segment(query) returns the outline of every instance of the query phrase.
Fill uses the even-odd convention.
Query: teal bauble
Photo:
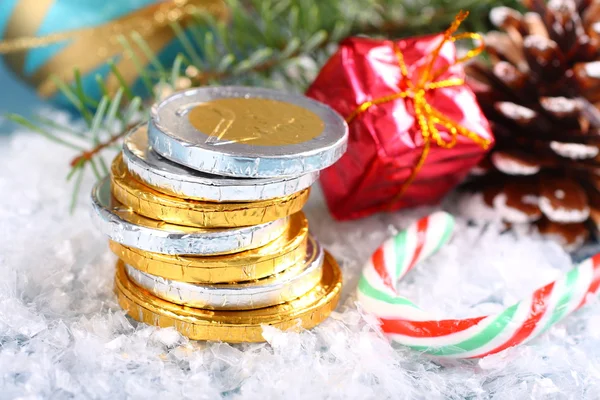
[[[111,60],[120,72],[120,79],[124,80],[140,95],[147,94],[147,90],[140,84],[138,63],[146,67],[149,63],[147,56],[131,39],[134,32],[140,35],[163,65],[169,66],[182,49],[169,24],[175,21],[184,24],[189,21],[194,12],[207,12],[218,18],[226,18],[227,10],[224,0],[121,0],[117,1],[95,0],[0,0],[0,37],[4,60],[12,71],[36,89],[39,94],[58,104],[65,105],[70,104],[57,87],[53,75],[68,83],[73,84],[76,70],[80,72],[82,89],[88,98],[97,99],[101,98],[101,90],[97,82],[98,78],[102,79],[109,91],[114,91],[121,84],[106,61]],[[133,46],[135,57],[125,53],[122,42],[124,37]]]

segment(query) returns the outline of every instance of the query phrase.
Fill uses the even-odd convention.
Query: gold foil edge
[[[254,202],[230,203],[206,202],[194,200],[186,200],[164,194],[149,187],[136,180],[127,170],[120,153],[113,161],[111,171],[111,189],[114,196],[119,202],[136,212],[149,218],[177,224],[198,227],[237,227],[257,225],[286,217],[301,210],[309,197],[310,189],[306,189],[286,197]]]
[[[118,261],[115,279],[115,289],[119,303],[132,318],[150,325],[165,327],[174,327],[180,332],[191,339],[200,340],[225,341],[233,343],[250,342],[261,342],[265,340],[262,335],[262,325],[269,325],[284,330],[310,329],[324,321],[337,306],[342,286],[342,277],[338,264],[332,256],[326,252],[322,279],[320,283],[304,296],[280,305],[255,310],[233,311],[212,311],[182,306],[159,299],[143,289],[136,286],[127,278],[122,261]]]
[[[306,257],[308,234],[308,221],[301,211],[290,217],[290,222],[284,234],[267,245],[237,253],[224,255],[202,256],[170,255],[150,252],[125,246],[113,241],[109,243],[111,249],[117,256],[128,264],[135,268],[148,273],[170,279],[193,283],[228,283],[249,281],[262,278],[282,271],[290,266],[302,261]]]

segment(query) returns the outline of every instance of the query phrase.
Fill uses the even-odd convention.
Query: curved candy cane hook
[[[421,261],[433,254],[450,239],[455,220],[449,213],[437,212],[418,221],[385,242],[377,249],[363,270],[357,291],[358,299],[365,310],[377,316],[381,322],[381,328],[393,342],[436,356],[459,358],[477,358],[498,352],[510,347],[528,342],[571,313],[583,306],[592,295],[596,295],[600,287],[600,253],[583,261],[561,278],[538,289],[530,296],[497,314],[463,319],[435,319],[408,299],[399,295],[396,290],[396,283]]]

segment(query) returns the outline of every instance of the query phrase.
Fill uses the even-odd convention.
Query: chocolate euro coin
[[[306,257],[304,261],[296,264],[279,273],[257,280],[243,283],[225,284],[195,284],[171,280],[143,272],[126,264],[127,275],[134,283],[161,299],[175,303],[197,308],[220,310],[233,310],[256,309],[280,304],[300,297],[317,285],[321,278],[324,253],[323,249],[313,238],[309,238]]]
[[[238,252],[263,246],[281,236],[287,228],[288,217],[259,225],[237,228],[196,228],[172,224],[157,220],[150,219],[136,213],[130,208],[124,206],[113,198],[110,191],[110,180],[106,178],[96,184],[92,191],[93,219],[98,229],[112,240],[126,246],[152,252],[167,254],[196,255],[214,255]]]
[[[310,188],[286,197],[254,202],[234,203],[224,203],[182,199],[159,192],[137,181],[128,171],[123,162],[122,156],[120,153],[113,162],[111,173],[112,182],[111,189],[114,196],[117,200],[137,213],[152,219],[160,220],[174,224],[196,227],[216,228],[239,227],[258,225],[286,217],[301,210],[308,199]]]
[[[196,170],[217,175],[245,178],[261,178],[289,176],[297,176],[321,170],[331,165],[340,158],[347,148],[348,128],[343,118],[326,105],[303,96],[268,89],[249,87],[201,87],[174,94],[153,107],[148,129],[148,139],[152,149],[167,159]]]
[[[288,196],[301,191],[309,187],[317,180],[319,172],[312,172],[294,177],[265,178],[255,179],[225,177],[203,173],[175,163],[159,155],[148,146],[147,126],[139,126],[132,130],[124,140],[123,151],[123,159],[129,172],[139,181],[159,191],[176,197],[199,200],[223,202],[248,202],[264,200]]]
[[[320,282],[312,289],[299,298],[274,306],[251,310],[208,310],[179,305],[156,297],[146,290],[134,284],[127,276],[123,262],[118,261],[115,282],[115,291],[120,305],[135,320],[159,327],[173,327],[190,339],[228,342],[232,343],[249,342],[261,342],[265,340],[263,336],[263,326],[268,325],[284,330],[310,329],[325,320],[335,308],[338,302],[342,286],[341,271],[332,256],[326,253]]]
[[[127,264],[141,271],[168,279],[194,283],[221,283],[244,282],[263,278],[280,272],[304,260],[307,253],[308,223],[303,213],[300,212],[290,217],[289,225],[282,235],[264,246],[254,249],[232,254],[203,257],[154,253],[122,245],[112,240],[109,244],[112,251]]]

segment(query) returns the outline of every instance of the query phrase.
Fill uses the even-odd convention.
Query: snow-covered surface
[[[378,215],[362,220],[343,223],[333,222],[316,187],[306,209],[313,232],[338,259],[344,271],[345,288],[340,306],[331,318],[311,332],[283,333],[267,327],[265,334],[270,343],[232,346],[224,343],[202,343],[187,340],[172,329],[157,329],[129,320],[116,303],[112,290],[114,260],[104,239],[90,223],[88,194],[93,180],[92,175],[85,177],[77,211],[71,216],[67,210],[72,188],[65,180],[72,152],[30,133],[21,132],[0,141],[0,399],[25,398],[119,398],[142,399],[154,398],[343,399],[385,399],[389,398],[458,399],[595,399],[600,397],[600,304],[594,302],[528,345],[477,361],[441,361],[401,348],[392,348],[369,316],[364,316],[355,303],[354,291],[362,264],[386,237],[433,209]],[[507,232],[493,222],[475,226],[459,216],[456,235],[449,245],[410,274],[400,287],[402,293],[440,316],[466,316],[499,310],[572,267],[569,258],[556,244]],[[449,209],[456,209],[453,197],[447,201]]]

